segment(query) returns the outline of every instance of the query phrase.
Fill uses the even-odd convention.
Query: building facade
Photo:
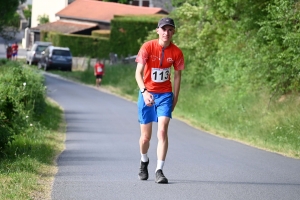
[[[49,22],[53,22],[58,20],[60,18],[54,15],[68,5],[68,0],[32,0],[32,12],[31,23],[31,27],[35,27],[38,26],[39,22],[38,20],[39,16],[43,16],[44,15],[48,16],[49,20]]]

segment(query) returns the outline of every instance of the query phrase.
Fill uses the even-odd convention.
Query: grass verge
[[[64,148],[65,130],[65,123],[62,122],[63,120],[62,110],[54,102],[49,99],[47,99],[46,111],[39,122],[32,122],[30,129],[27,130],[21,135],[16,136],[15,140],[1,157],[0,168],[0,199],[4,200],[47,199],[51,199],[51,190],[54,176],[57,171],[56,165],[54,161],[56,157]]]
[[[253,146],[266,150],[279,153],[283,155],[296,158],[300,158],[300,117],[298,114],[300,110],[299,106],[300,102],[299,96],[294,94],[284,96],[280,96],[270,99],[270,95],[263,91],[244,94],[239,94],[239,92],[232,89],[216,88],[210,88],[206,87],[197,89],[183,85],[180,100],[174,114],[180,118],[186,120],[193,125],[216,135],[231,139]]]

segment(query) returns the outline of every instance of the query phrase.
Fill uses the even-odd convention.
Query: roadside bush
[[[0,59],[0,66],[1,66],[7,63],[7,59]]]
[[[300,34],[298,22],[300,15],[300,3],[297,1],[275,0],[255,0],[249,1],[237,0],[233,1],[221,0],[194,1],[190,0],[183,2],[177,0],[176,3],[182,5],[170,14],[175,20],[178,27],[177,32],[174,36],[174,42],[182,49],[185,56],[186,69],[182,80],[196,87],[203,86],[227,86],[236,88],[245,91],[245,95],[250,90],[266,90],[274,94],[287,94],[300,91],[300,69],[299,64],[300,58],[299,54]]]
[[[8,145],[13,141],[15,135],[25,132],[27,128],[31,126],[33,121],[38,119],[41,115],[45,106],[45,89],[43,85],[43,77],[37,74],[37,72],[32,69],[22,67],[20,63],[16,62],[7,62],[6,65],[1,66],[0,71],[0,152]]]
[[[157,26],[157,21],[161,18],[166,16],[164,15],[154,14],[156,15],[125,16],[115,16],[113,20],[111,20],[110,48],[111,52],[117,53],[119,57],[126,57],[130,55],[136,55],[138,52],[141,45],[140,43],[147,37],[149,31],[155,30]]]
[[[73,56],[77,57],[86,56],[96,58],[98,57],[103,58],[107,58],[109,54],[110,50],[110,46],[109,39],[105,37],[100,37],[83,35],[69,34],[64,34],[53,32],[46,32],[42,31],[41,34],[41,41],[46,41],[51,42],[55,46],[65,47],[69,47]]]

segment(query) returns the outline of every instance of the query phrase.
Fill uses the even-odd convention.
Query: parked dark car
[[[41,56],[41,52],[42,52],[49,46],[53,44],[49,42],[46,42],[36,41],[33,45],[30,50],[27,51],[26,56],[26,60],[27,64],[31,65],[33,64],[37,64],[40,60]]]
[[[50,69],[57,69],[61,70],[72,71],[72,55],[70,49],[66,47],[62,47],[50,46],[46,48],[44,52],[42,52],[42,56],[38,64],[38,67],[45,70],[46,71]]]

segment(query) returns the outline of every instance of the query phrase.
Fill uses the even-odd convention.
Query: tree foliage
[[[23,11],[24,15],[27,20],[31,18],[32,12],[32,5],[28,5],[27,8],[23,9]]]
[[[39,24],[45,24],[49,22],[49,16],[45,14],[43,15],[39,15],[37,20],[39,21]]]
[[[187,65],[183,80],[191,83],[196,86],[207,84],[215,84],[221,86],[231,86],[243,89],[255,89],[266,88],[271,91],[279,91],[283,93],[300,90],[299,83],[300,79],[299,52],[300,35],[299,30],[299,15],[300,3],[296,0],[252,0],[248,1],[240,0],[214,0],[182,1],[178,0],[175,2],[179,5],[171,15],[177,22],[177,32],[174,37],[174,42],[182,48],[184,52]]]
[[[17,9],[19,5],[19,3],[23,3],[26,1],[24,0],[0,0],[0,37],[4,38],[6,40],[12,39],[14,37],[15,31],[15,20],[14,20],[16,15],[15,14]]]
[[[4,64],[0,66],[0,152],[9,144],[13,141],[15,136],[19,134],[24,134],[26,128],[30,127],[32,122],[40,118],[43,113],[44,115],[45,101],[45,88],[43,84],[44,80],[42,76],[37,74],[34,70],[32,70],[23,67],[21,63],[17,62],[4,62]]]

